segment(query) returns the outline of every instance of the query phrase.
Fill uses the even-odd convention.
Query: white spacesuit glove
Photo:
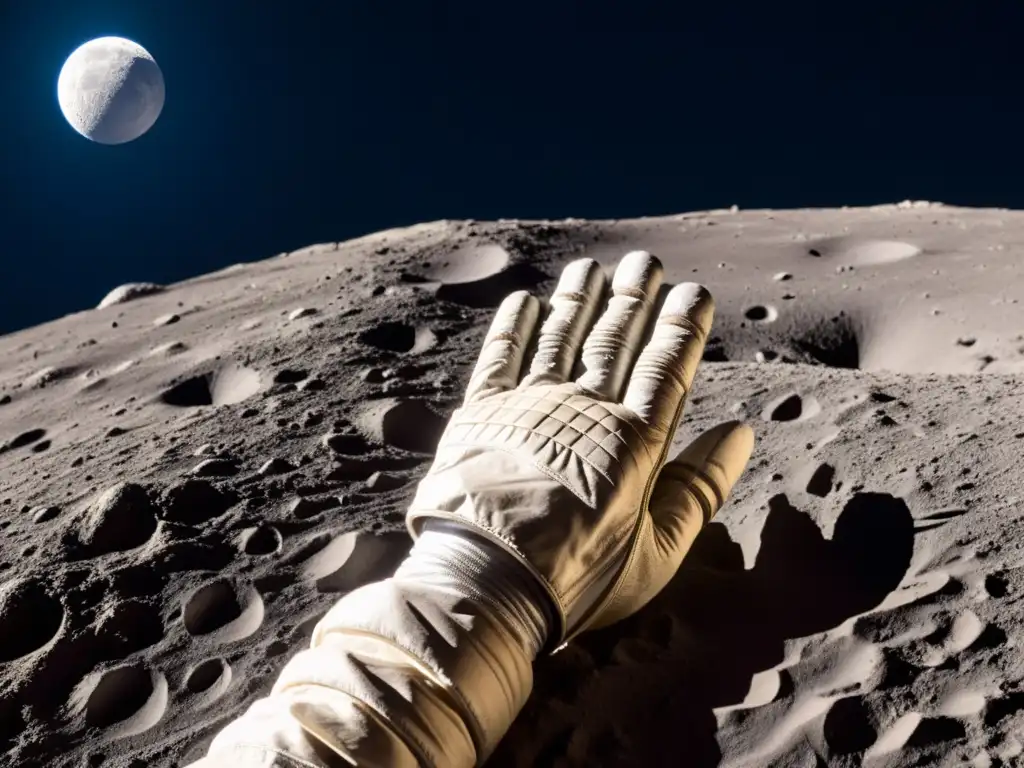
[[[498,308],[461,407],[454,412],[406,518],[416,544],[393,578],[362,587],[343,597],[317,625],[311,647],[287,664],[272,692],[217,736],[200,767],[321,768],[356,765],[380,768],[469,768],[485,761],[529,696],[535,653],[553,650],[587,628],[609,624],[640,609],[671,579],[698,532],[721,508],[749,458],[753,442],[751,429],[733,421],[703,433],[672,462],[666,459],[711,324],[712,300],[703,287],[685,283],[669,291],[651,328],[662,278],[661,263],[645,252],[633,252],[619,264],[606,307],[604,271],[592,260],[574,261],[564,271],[539,333],[540,304],[526,293],[514,293]]]
[[[538,334],[539,302],[524,292],[511,295],[500,307],[487,336],[462,406],[454,412],[438,446],[434,463],[419,485],[406,520],[415,538],[428,520],[450,520],[501,545],[535,575],[557,609],[551,642],[556,646],[587,628],[609,624],[638,610],[669,582],[697,533],[722,505],[745,466],[754,444],[751,428],[736,422],[721,424],[700,437],[673,462],[665,463],[712,322],[713,302],[705,287],[686,282],[670,289],[651,328],[662,280],[661,262],[646,252],[631,252],[615,271],[610,299],[604,308],[604,272],[588,258],[570,264],[564,271]],[[531,361],[526,359],[534,338],[536,349]]]

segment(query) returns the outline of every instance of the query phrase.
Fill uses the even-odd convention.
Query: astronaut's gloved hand
[[[619,263],[607,303],[604,272],[594,260],[579,260],[565,268],[543,323],[539,301],[526,293],[513,294],[501,305],[487,335],[463,404],[455,411],[439,443],[434,462],[418,487],[406,520],[416,543],[393,577],[363,586],[342,597],[316,626],[310,647],[288,662],[270,693],[225,727],[196,768],[415,768],[469,768],[485,762],[531,693],[534,656],[555,649],[588,628],[609,624],[638,610],[669,582],[698,532],[721,508],[749,458],[754,440],[750,428],[735,422],[721,424],[700,436],[672,461],[666,459],[712,320],[712,299],[703,287],[690,283],[674,286],[659,303],[663,267],[645,252],[632,252]]]
[[[485,538],[514,556],[548,595],[555,620],[543,647],[551,651],[587,628],[607,625],[638,610],[667,584],[699,531],[723,504],[745,466],[754,444],[751,428],[736,422],[724,423],[703,434],[670,463],[667,455],[712,322],[713,302],[706,288],[690,282],[674,286],[658,307],[663,270],[659,260],[645,252],[627,253],[615,272],[607,302],[604,271],[590,258],[571,263],[563,272],[542,325],[540,303],[526,292],[513,293],[500,307],[488,333],[461,407],[454,412],[437,448],[435,461],[418,488],[406,520],[414,539],[433,521],[444,521]]]

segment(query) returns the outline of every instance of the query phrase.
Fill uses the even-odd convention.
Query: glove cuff
[[[468,526],[442,519],[431,519],[426,522],[408,557],[395,572],[395,579],[406,579],[462,593],[468,598],[492,608],[493,620],[501,622],[506,630],[518,640],[532,662],[547,643],[554,624],[555,610],[547,593],[534,575],[516,558],[494,543],[477,534]]]
[[[531,574],[509,554],[458,527],[444,529],[426,528],[392,578],[361,587],[342,598],[317,625],[312,638],[312,650],[290,662],[274,691],[300,685],[317,685],[336,690],[368,703],[385,723],[419,753],[422,764],[433,767],[479,765],[489,756],[528,698],[532,685],[532,663],[548,636],[551,623],[544,609],[546,597]],[[323,648],[332,647],[340,660],[348,652],[359,655],[359,664],[374,674],[356,674],[347,667],[329,668]],[[400,680],[388,683],[382,676],[387,669],[396,670]],[[318,727],[312,722],[304,726],[313,732]],[[439,714],[447,706],[449,717]]]

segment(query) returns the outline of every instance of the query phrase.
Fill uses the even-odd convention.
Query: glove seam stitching
[[[590,509],[595,509],[592,501],[583,497],[577,490],[572,482],[559,471],[541,464],[532,456],[529,460],[533,467],[557,481],[582,503]],[[500,451],[517,458],[522,458],[522,447],[508,447],[473,443],[458,441],[454,441],[445,444],[445,448],[452,447],[474,449],[483,449],[493,451]],[[571,447],[561,446],[570,453],[595,471],[614,489],[616,483],[601,470],[584,457],[573,451]],[[530,429],[525,427],[514,427],[518,429]],[[539,434],[529,431],[530,435]]]
[[[643,433],[629,413],[620,415],[613,411],[612,407],[622,407],[621,404],[605,400],[597,393],[576,382],[572,382],[574,389],[569,393],[569,397],[555,397],[545,393],[538,395],[529,396],[530,404],[525,407],[519,404],[518,409],[528,413],[537,413],[552,419],[550,411],[540,410],[539,406],[545,403],[559,406],[564,405],[578,414],[594,420],[595,424],[602,424],[570,401],[575,397],[588,397],[597,401],[604,409],[606,413],[616,419],[619,424],[628,427],[644,450],[649,460],[653,460],[648,442]],[[465,415],[488,403],[482,400],[460,408],[462,418],[453,418],[451,425],[453,427],[459,424],[486,425],[524,429],[534,434],[538,434],[533,427],[525,427],[517,424],[492,421],[486,416],[480,422]],[[611,460],[616,458],[614,454],[586,433],[566,422],[559,420],[561,424],[588,438],[605,452]],[[606,428],[610,435],[615,435],[637,464],[639,464],[631,443],[620,435],[619,431]],[[640,420],[644,430],[664,432],[659,426]],[[509,405],[515,405],[515,401],[528,397],[525,393],[519,392]],[[677,376],[677,381],[682,385],[684,401],[687,394],[686,386]],[[442,445],[447,443],[442,437]],[[500,394],[511,394],[511,392],[504,392]]]
[[[552,443],[577,457],[598,473],[605,481],[614,486],[614,481],[603,470],[577,451],[571,443],[564,443],[558,440],[553,436],[549,436],[537,431],[533,428],[514,424],[505,424],[486,421],[463,421],[459,424],[474,426],[494,426],[525,431],[528,438],[536,436],[543,439],[544,443]],[[593,444],[600,448],[610,460],[615,461],[617,457],[599,442],[577,428],[564,422],[559,422],[564,426],[575,432],[577,437],[585,437]],[[445,443],[445,447],[453,446],[457,447],[484,448],[491,450],[502,450],[513,455],[518,455],[519,448],[513,449],[501,448],[491,445],[467,443],[459,441],[457,442]],[[587,504],[591,504],[573,491],[575,495]],[[629,446],[625,445],[634,461]]]
[[[657,471],[651,473],[649,477],[639,505],[639,513],[631,531],[630,540],[637,540],[643,528],[644,516],[650,514],[649,503],[657,479],[664,465],[673,434],[678,427],[685,405],[688,393],[684,387],[683,396],[677,402],[672,421],[670,422],[673,426],[668,438],[662,443],[657,464]],[[610,590],[594,605],[588,616],[580,625],[575,634],[585,631],[587,625],[593,622],[596,617],[617,599],[624,586],[624,578],[635,560],[637,547],[627,547],[626,559]]]
[[[617,529],[613,533],[612,544],[609,549],[609,553],[617,553],[629,537],[635,524],[634,520],[627,520]],[[569,600],[570,595],[574,598],[578,597],[578,593],[590,585],[583,583],[586,576],[592,575],[585,573],[566,586],[565,599]],[[607,569],[613,567],[615,562],[615,557],[608,558],[608,553],[601,559],[608,559],[608,564],[598,574],[594,575],[594,580],[603,576]],[[582,584],[582,588],[577,589]]]

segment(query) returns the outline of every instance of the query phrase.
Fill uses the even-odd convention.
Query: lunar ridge
[[[1024,530],[1024,212],[909,201],[859,208],[799,210],[713,210],[637,220],[437,221],[297,250],[168,285],[127,281],[94,301],[100,306],[0,337],[0,754],[4,765],[135,767],[187,765],[203,754],[217,730],[270,689],[284,662],[308,644],[315,623],[343,593],[389,574],[410,548],[403,515],[451,411],[457,406],[494,308],[505,293],[524,288],[545,296],[568,261],[590,256],[609,269],[629,250],[649,250],[663,261],[667,282],[703,282],[715,296],[716,316],[673,451],[719,421],[742,418],[756,430],[755,453],[732,498],[697,540],[675,579],[649,606],[616,626],[589,634],[536,664],[534,692],[487,766],[819,766],[1018,765],[1024,758],[1024,574],[1019,543]]]

